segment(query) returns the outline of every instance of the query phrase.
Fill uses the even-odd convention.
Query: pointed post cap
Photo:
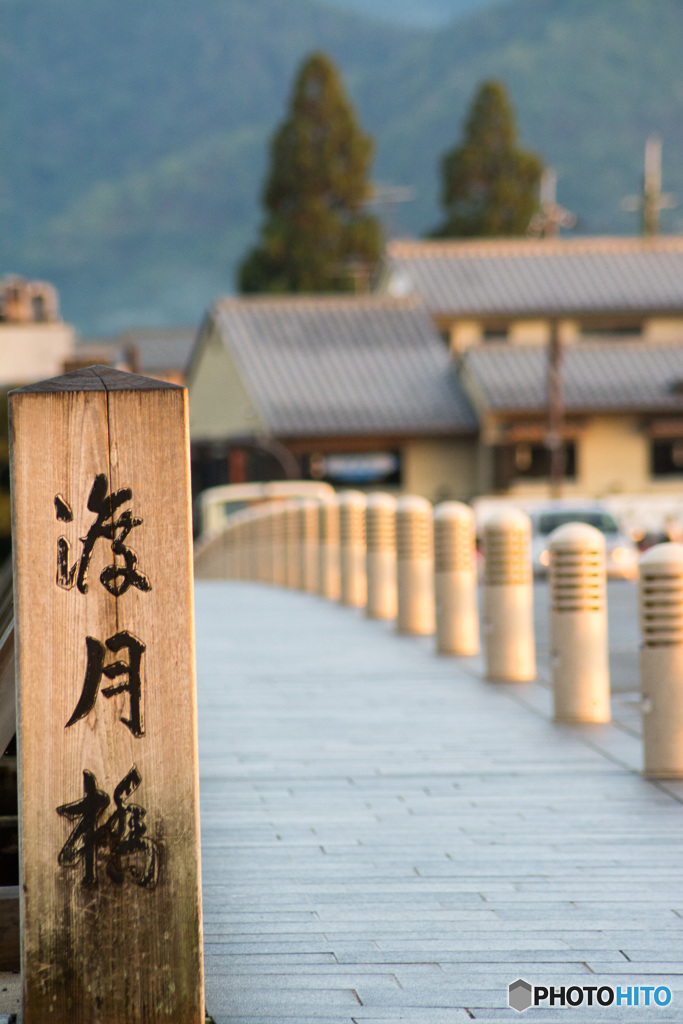
[[[120,370],[104,365],[96,365],[78,369],[57,377],[35,383],[13,390],[10,394],[44,393],[55,392],[112,391],[147,390],[171,390],[184,391],[183,387],[172,383]]]

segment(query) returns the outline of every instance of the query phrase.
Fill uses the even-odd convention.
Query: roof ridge
[[[272,308],[280,305],[289,307],[330,309],[336,307],[407,308],[420,307],[424,304],[420,296],[414,294],[403,296],[395,296],[379,292],[367,294],[340,293],[252,294],[235,296],[229,295],[220,297],[214,301],[214,306],[221,308],[250,308],[257,307]]]
[[[683,251],[683,235],[659,235],[654,237],[632,236],[579,236],[550,239],[522,238],[436,239],[397,239],[388,243],[387,254],[394,259],[427,257],[441,255],[471,257],[510,256],[520,255],[531,256],[568,255],[579,253],[602,252],[614,253]]]
[[[678,350],[683,351],[683,340],[674,340],[648,341],[640,338],[632,340],[618,341],[614,340],[586,339],[568,341],[563,346],[564,353],[592,350],[622,352],[672,350]],[[487,352],[512,351],[536,351],[546,354],[548,345],[536,342],[512,342],[504,340],[497,340],[469,346],[463,353],[464,358],[471,354]]]

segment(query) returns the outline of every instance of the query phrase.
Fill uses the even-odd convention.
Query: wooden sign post
[[[103,367],[92,367],[12,392],[10,397],[20,805],[22,953],[25,1024],[204,1024],[203,987],[187,393],[184,388]]]

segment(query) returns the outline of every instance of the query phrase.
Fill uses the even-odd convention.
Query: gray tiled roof
[[[373,297],[344,296],[340,297],[249,297],[222,300],[213,307],[212,316],[267,427],[276,436],[431,433],[467,432],[476,429],[476,421],[469,403],[454,373],[447,349],[432,325],[426,310],[418,301]]]
[[[134,345],[138,352],[142,370],[148,372],[155,370],[185,370],[197,332],[196,327],[175,328],[143,329],[127,331],[118,336],[116,340],[122,346]]]
[[[107,349],[112,359],[126,354],[126,349],[132,346],[136,349],[142,373],[148,373],[154,371],[184,371],[197,335],[196,325],[178,328],[142,328],[128,330],[104,342],[98,342],[91,339],[84,339],[77,342],[77,348],[93,349],[98,348]]]
[[[388,249],[389,267],[388,290],[393,294],[415,293],[422,298],[431,312],[483,316],[550,314],[683,312],[683,236],[661,236],[653,239],[627,238],[516,239],[463,241],[393,242]]]
[[[683,413],[683,393],[676,393],[683,386],[683,345],[660,345],[640,343],[608,342],[598,343],[578,342],[565,347],[562,371],[564,403],[568,411],[649,411]],[[494,411],[542,411],[546,406],[547,349],[543,346],[520,346],[507,343],[491,343],[468,350],[462,362],[462,372],[485,406]]]

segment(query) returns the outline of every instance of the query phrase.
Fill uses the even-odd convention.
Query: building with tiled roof
[[[604,342],[588,342],[580,346],[567,346],[563,359],[563,402],[566,413],[592,414],[616,411],[660,415],[683,413],[683,345],[631,343],[617,346]],[[510,346],[503,342],[467,350],[461,365],[462,378],[468,383],[468,392],[476,401],[481,411],[488,410],[498,413],[544,413],[547,406],[546,386],[547,354],[543,348],[536,346]]]
[[[89,338],[77,341],[76,349],[67,369],[75,369],[91,365],[95,363],[109,365],[145,376],[183,385],[185,381],[185,371],[197,334],[196,326],[173,328],[164,327],[152,328],[132,328],[106,340],[100,340]]]
[[[203,468],[200,486],[298,474],[341,484],[399,487],[434,499],[498,493],[525,499],[548,495],[548,363],[550,334],[561,340],[565,493],[597,497],[617,493],[671,493],[683,485],[683,237],[528,239],[394,242],[389,246],[389,268],[382,292],[372,296],[241,297],[220,300],[209,311],[189,366],[193,452]]]
[[[398,241],[389,244],[385,288],[391,294],[418,294],[453,350],[458,352],[483,341],[498,340],[526,343],[546,343],[550,334],[549,320],[559,320],[561,335],[569,341],[597,335],[615,338],[639,337],[648,341],[683,340],[683,236],[660,236],[652,237]]]
[[[653,493],[679,488],[683,479],[683,343],[600,342],[566,345],[562,361],[563,433],[567,457],[567,487],[579,493],[599,496],[616,492]],[[498,342],[469,348],[460,361],[461,382],[476,409],[480,426],[479,487],[483,493],[501,492],[531,495],[546,489],[547,465],[546,440],[548,355],[544,347],[536,345],[513,345]]]
[[[471,497],[477,424],[472,408],[460,384],[448,351],[419,298],[348,296],[253,296],[221,299],[211,308],[203,325],[189,365],[190,416],[195,466],[202,466],[200,486],[298,473],[338,484],[396,486],[435,498]]]

